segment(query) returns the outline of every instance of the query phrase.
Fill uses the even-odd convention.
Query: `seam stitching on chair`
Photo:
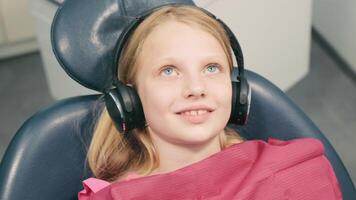
[[[127,12],[126,7],[124,1],[125,0],[120,0],[121,7],[119,4],[119,8],[122,14],[122,16],[127,16]]]

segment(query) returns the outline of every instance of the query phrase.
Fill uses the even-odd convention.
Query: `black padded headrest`
[[[112,71],[113,65],[115,62],[115,47],[118,39],[123,29],[136,17],[156,7],[168,4],[176,3],[194,5],[193,1],[189,0],[99,0],[87,0],[83,1],[75,0],[66,0],[60,6],[53,20],[51,34],[51,40],[54,53],[60,64],[69,76],[84,86],[88,88],[100,91],[111,88],[114,81],[115,76]]]

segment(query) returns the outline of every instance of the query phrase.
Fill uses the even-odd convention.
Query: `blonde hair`
[[[148,132],[147,128],[141,130],[135,129],[129,134],[125,135],[117,131],[105,107],[99,119],[98,120],[90,146],[88,150],[88,163],[95,177],[109,181],[114,181],[123,176],[128,172],[133,171],[142,175],[150,174],[153,170],[159,166],[159,158]],[[147,17],[136,29],[127,42],[119,62],[119,78],[123,83],[135,85],[135,76],[138,69],[137,62],[141,52],[145,40],[152,30],[161,24],[168,21],[173,20],[201,29],[212,35],[222,45],[232,71],[233,61],[229,39],[224,29],[221,24],[201,10],[193,6],[172,5],[165,6],[157,10]],[[234,144],[242,141],[239,135],[233,130],[226,127],[224,130],[224,134],[220,134],[220,145],[222,149]]]

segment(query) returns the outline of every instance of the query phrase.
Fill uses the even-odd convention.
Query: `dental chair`
[[[82,188],[82,181],[92,175],[86,161],[86,152],[91,140],[93,129],[104,103],[103,94],[74,97],[60,101],[49,107],[37,113],[25,122],[17,132],[7,149],[0,166],[0,200],[38,200],[42,199],[61,200],[72,200],[77,199],[77,194]],[[52,44],[55,48],[60,49],[61,53],[55,52],[59,62],[70,76],[83,85],[92,89],[99,90],[107,84],[108,77],[113,76],[108,70],[96,70],[100,67],[104,66],[113,55],[110,53],[114,47],[109,41],[111,37],[118,37],[122,30],[121,26],[127,22],[120,16],[123,10],[116,3],[120,1],[105,0],[101,5],[95,4],[95,0],[88,0],[88,3],[79,5],[73,1],[69,0],[63,3],[62,12],[68,17],[83,19],[80,23],[88,23],[88,18],[96,18],[96,28],[88,30],[68,28],[63,21],[64,15],[56,15],[52,28]],[[338,155],[327,139],[309,118],[276,86],[261,76],[251,71],[244,72],[252,88],[252,98],[250,114],[247,125],[243,126],[230,125],[235,129],[247,140],[258,139],[266,140],[271,137],[283,140],[298,138],[311,137],[319,139],[325,145],[325,153],[332,165],[340,184],[344,200],[356,200],[355,188],[349,175]],[[143,8],[148,8],[172,1],[160,1],[156,0],[146,1],[126,1],[126,12],[141,12]],[[94,46],[78,46],[74,42],[88,35],[97,40],[95,44],[101,47],[100,53]],[[79,54],[82,50],[95,54],[101,54],[99,60],[83,59]],[[78,16],[77,9],[87,9],[91,11],[89,16]],[[102,32],[109,32],[107,38],[102,36]],[[178,2],[193,3],[190,1],[173,1]],[[87,67],[77,68],[78,65]]]

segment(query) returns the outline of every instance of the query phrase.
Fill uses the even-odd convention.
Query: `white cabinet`
[[[34,19],[31,15],[29,9],[29,4],[28,0],[0,0],[0,59],[25,53],[33,51],[37,49],[37,44],[35,38],[35,34]]]

